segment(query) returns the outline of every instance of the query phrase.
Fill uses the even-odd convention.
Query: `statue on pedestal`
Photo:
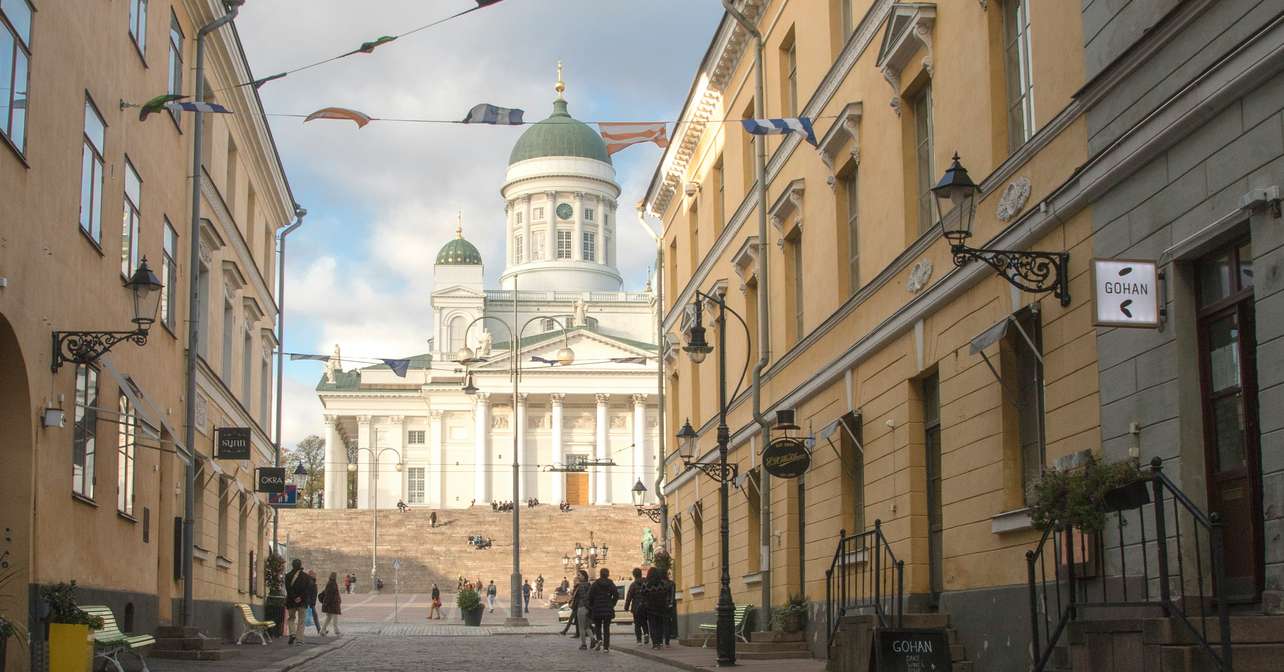
[[[655,557],[654,551],[655,543],[655,539],[650,527],[644,529],[642,537],[641,546],[642,557],[645,564],[653,564]]]

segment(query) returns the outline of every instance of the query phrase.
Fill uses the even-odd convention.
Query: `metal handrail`
[[[904,562],[897,559],[882,529],[881,520],[876,520],[873,528],[850,536],[842,529],[831,564],[826,573],[826,610],[828,641],[831,647],[842,619],[849,611],[868,610],[876,617],[876,628],[885,628],[892,624],[899,628],[903,621],[904,585]]]

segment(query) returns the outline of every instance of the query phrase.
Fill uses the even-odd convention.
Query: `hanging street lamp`
[[[943,236],[949,244],[955,266],[962,267],[974,260],[982,261],[990,266],[1014,286],[1024,291],[1036,293],[1051,292],[1065,307],[1071,303],[1068,273],[1069,253],[971,248],[966,244],[973,234],[976,204],[981,189],[971,179],[955,153],[951,164],[939,182],[931,190],[937,202],[941,220]]]
[[[632,496],[632,500],[638,515],[647,517],[654,523],[659,523],[662,515],[662,509],[659,505],[648,506],[644,504],[647,488],[639,478],[631,490]]]
[[[56,373],[64,362],[79,364],[91,364],[119,343],[128,340],[139,346],[145,346],[150,328],[155,321],[161,298],[162,283],[152,271],[144,257],[135,271],[123,286],[130,290],[133,315],[131,320],[136,328],[128,331],[56,331],[52,333],[53,349],[51,369]]]

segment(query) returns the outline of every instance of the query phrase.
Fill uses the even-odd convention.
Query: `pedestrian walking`
[[[651,649],[659,649],[667,631],[668,609],[668,589],[663,576],[657,568],[651,567],[646,574],[646,578],[639,590],[639,598],[642,604],[641,611],[645,614],[649,631],[651,635]]]
[[[433,512],[431,512],[429,517],[430,523],[430,528],[436,528],[438,520],[437,514],[434,510]]]
[[[490,613],[493,613],[496,601],[497,593],[497,588],[492,579],[486,589],[486,595]]]
[[[289,635],[287,645],[293,645],[298,638],[302,637],[305,614],[308,604],[307,599],[309,588],[309,576],[304,572],[302,561],[296,557],[291,563],[291,570],[285,577]]]
[[[640,568],[635,567],[632,571],[633,580],[628,587],[625,599],[624,610],[632,615],[636,642],[639,645],[649,642],[647,622],[643,609],[640,592],[643,585],[643,575]]]
[[[576,575],[576,582],[572,594],[570,604],[571,613],[568,628],[572,621],[576,628],[576,637],[581,640],[579,650],[587,650],[590,631],[588,598],[589,584],[587,572],[583,570],[579,570]]]
[[[307,574],[309,578],[308,605],[310,619],[319,636],[322,632],[321,623],[316,610],[316,606],[318,599],[318,582],[314,570],[308,570]]]
[[[428,617],[429,620],[442,618],[441,609],[441,599],[440,592],[437,585],[434,582],[431,592],[431,600],[430,611]]]
[[[602,568],[599,573],[599,578],[591,584],[588,593],[588,598],[590,613],[593,623],[595,642],[595,647],[605,652],[610,652],[610,628],[615,612],[615,606],[620,598],[618,589],[614,581],[609,578],[609,572],[608,568]]]
[[[667,607],[666,612],[666,623],[663,633],[663,643],[666,648],[670,647],[671,641],[678,638],[676,596],[676,585],[671,576],[671,571],[666,571],[662,576]]]
[[[336,636],[341,636],[338,617],[341,613],[341,604],[342,600],[337,581],[337,573],[331,572],[327,583],[318,598],[322,605],[322,611],[325,615],[325,619],[320,631],[321,636],[326,636],[332,624]]]
[[[536,599],[543,599],[543,595],[544,579],[541,574],[537,576],[537,579],[535,585],[535,595]]]
[[[522,591],[522,596],[525,613],[529,613],[529,605],[533,589],[528,579],[523,582]]]
[[[350,574],[346,574],[343,581],[344,585],[344,592],[350,594],[351,592],[351,578]]]
[[[351,576],[351,588],[350,592],[356,592],[357,590],[358,577],[354,572]]]

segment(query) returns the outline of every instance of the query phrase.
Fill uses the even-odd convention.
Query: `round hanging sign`
[[[771,442],[762,456],[763,465],[766,471],[773,476],[780,478],[796,478],[806,472],[810,465],[810,456],[803,441],[788,437],[782,437]]]

